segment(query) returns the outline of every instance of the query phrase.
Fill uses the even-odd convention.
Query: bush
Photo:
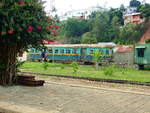
[[[73,72],[76,73],[78,71],[79,67],[78,63],[76,62],[72,62],[71,65],[73,69]]]
[[[110,76],[114,74],[115,70],[115,65],[110,65],[112,66],[104,67],[103,69],[104,75],[109,75]]]
[[[47,70],[48,66],[49,66],[47,62],[43,62],[43,66],[44,70]]]

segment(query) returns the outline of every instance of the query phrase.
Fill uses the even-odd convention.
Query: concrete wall
[[[132,52],[128,52],[130,53],[115,53],[114,56],[113,60],[116,65],[116,66],[127,67],[133,67],[134,63],[134,53]]]

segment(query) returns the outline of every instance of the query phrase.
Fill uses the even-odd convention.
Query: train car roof
[[[111,44],[54,44],[52,45],[45,45],[46,47],[55,48],[114,48],[115,46]]]

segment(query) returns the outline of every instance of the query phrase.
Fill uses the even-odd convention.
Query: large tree
[[[51,19],[49,19],[44,11],[43,7],[43,3],[39,0],[1,0],[0,5],[0,84],[3,85],[12,84],[15,79],[16,75],[16,59],[18,54],[23,51],[26,50],[31,47],[37,47],[42,44],[42,40],[47,38],[49,32],[50,33],[51,30],[54,35],[56,35],[56,31],[51,29],[55,27],[51,25],[50,27],[51,21]],[[55,26],[56,29],[59,27]]]

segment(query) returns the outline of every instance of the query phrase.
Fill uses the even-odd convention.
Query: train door
[[[135,63],[137,63],[139,67],[139,69],[144,69],[144,65],[147,64],[147,55],[145,54],[146,52],[146,46],[136,46],[138,47],[134,47],[136,48],[135,59]]]
[[[83,61],[86,59],[86,48],[81,48],[81,53],[80,60]]]

